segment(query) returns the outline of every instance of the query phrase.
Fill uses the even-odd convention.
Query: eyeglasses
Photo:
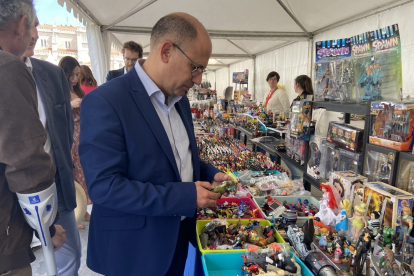
[[[269,78],[268,81],[277,81],[277,78],[275,77],[271,78]]]
[[[124,57],[124,58],[125,63],[132,62],[130,63],[135,64],[139,58],[129,59],[131,58]]]
[[[192,65],[192,70],[191,74],[193,77],[205,72],[206,71],[203,66],[198,65],[189,58],[180,47],[173,43],[173,46],[177,48],[191,63]]]

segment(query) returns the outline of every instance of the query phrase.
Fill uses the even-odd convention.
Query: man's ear
[[[20,40],[24,37],[25,33],[27,30],[26,24],[28,19],[27,15],[23,15],[19,20],[17,20],[15,27],[15,32],[19,39]]]
[[[170,59],[172,54],[172,50],[174,46],[173,47],[173,43],[169,42],[164,42],[160,47],[160,53],[161,61],[164,63],[168,63]]]

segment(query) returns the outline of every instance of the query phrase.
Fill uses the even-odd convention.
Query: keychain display
[[[371,102],[371,128],[370,132],[369,143],[376,144],[398,150],[407,150],[413,148],[414,136],[414,102]]]
[[[330,122],[327,135],[327,141],[337,144],[340,147],[348,149],[354,152],[361,152],[362,146],[363,130],[352,126],[348,124],[341,123],[335,122]]]

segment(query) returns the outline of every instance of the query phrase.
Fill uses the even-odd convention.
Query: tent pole
[[[313,73],[312,67],[313,69],[312,63],[314,47],[314,42],[313,44],[314,39],[312,38],[311,38],[308,43],[308,75],[311,79],[312,77],[312,71]]]
[[[282,1],[283,0],[277,0],[277,1],[279,4],[285,11],[295,22],[306,34],[310,39],[312,36],[312,34],[308,32],[296,17],[291,12],[284,4]]]
[[[247,54],[251,56],[252,57],[254,56],[252,55],[248,52],[248,51],[244,49],[240,46],[234,42],[228,39],[226,39],[227,41],[242,51]]]

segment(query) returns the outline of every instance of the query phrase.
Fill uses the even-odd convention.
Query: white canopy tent
[[[65,3],[68,10],[74,9],[74,14],[87,24],[88,38],[93,69],[98,81],[102,83],[109,67],[109,57],[111,43],[121,46],[126,41],[133,40],[143,45],[145,55],[150,51],[149,41],[151,29],[158,19],[167,14],[180,11],[188,13],[199,19],[210,33],[213,45],[213,51],[205,78],[214,84],[219,94],[231,83],[231,73],[249,69],[249,80],[248,89],[255,99],[261,100],[268,89],[265,79],[269,71],[277,71],[281,76],[280,83],[293,99],[293,79],[300,74],[307,74],[312,77],[313,46],[315,41],[347,37],[395,23],[399,23],[402,43],[403,75],[403,85],[405,95],[414,94],[414,89],[411,89],[414,69],[411,65],[414,60],[414,36],[411,28],[414,24],[414,0],[351,0],[345,1],[311,0],[143,0],[139,1],[129,0],[118,1],[108,0],[57,0],[61,5]]]

